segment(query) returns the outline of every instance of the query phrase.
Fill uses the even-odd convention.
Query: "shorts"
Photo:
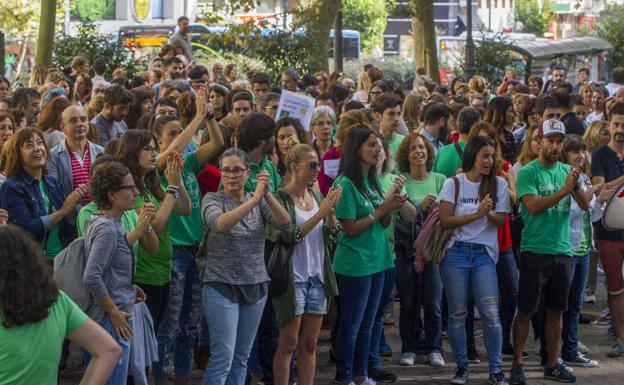
[[[543,297],[545,307],[561,311],[567,311],[569,292],[572,278],[571,273],[571,257],[564,255],[543,254],[528,252],[522,252],[520,258],[520,271],[518,305],[518,309],[523,312],[533,314],[538,311],[542,299]]]
[[[327,312],[327,306],[328,302],[325,294],[325,290],[322,281],[317,277],[313,277],[304,282],[295,282],[295,290],[296,304],[295,315],[300,316],[305,313],[317,315],[325,315]]]
[[[618,295],[624,293],[624,279],[622,270],[624,262],[624,241],[618,240],[614,241],[606,240],[598,240],[598,245],[600,258],[605,274],[608,293],[611,295]]]

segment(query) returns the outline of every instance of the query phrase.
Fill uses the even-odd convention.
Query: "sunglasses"
[[[320,169],[321,165],[321,163],[320,162],[316,162],[312,161],[313,162],[308,162],[306,165],[310,171],[317,171]]]

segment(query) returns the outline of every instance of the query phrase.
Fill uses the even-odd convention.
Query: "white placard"
[[[340,163],[340,159],[336,159],[334,160],[324,160],[323,163],[323,170],[325,174],[326,175],[331,178],[334,179],[337,177]]]
[[[315,99],[306,95],[296,93],[285,90],[282,90],[280,100],[276,114],[276,120],[286,117],[298,118],[300,122],[305,130],[308,131],[310,127],[311,119],[315,104]]]

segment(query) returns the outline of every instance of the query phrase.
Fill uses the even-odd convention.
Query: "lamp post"
[[[472,35],[473,28],[472,11],[472,0],[466,0],[467,4],[466,14],[467,18],[467,25],[466,48],[465,57],[464,80],[469,81],[476,73],[476,69],[474,63],[474,43]]]

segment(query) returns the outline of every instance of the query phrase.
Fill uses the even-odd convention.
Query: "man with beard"
[[[177,19],[178,31],[171,36],[169,42],[172,47],[178,49],[178,48],[182,49],[186,58],[189,62],[193,59],[192,46],[190,41],[190,37],[188,33],[190,29],[189,26],[189,18],[185,16],[182,16]]]
[[[124,119],[127,116],[130,103],[133,102],[133,94],[124,87],[120,85],[113,85],[104,91],[104,105],[102,111],[91,120],[91,123],[96,126],[98,133],[98,140],[100,145],[104,146],[110,141],[121,137],[127,130],[127,126]]]
[[[572,196],[583,210],[588,210],[588,199],[581,191],[578,182],[580,170],[560,162],[565,134],[564,126],[560,121],[552,119],[543,122],[537,134],[541,141],[541,151],[538,158],[524,166],[518,174],[517,187],[524,227],[522,232],[518,308],[513,328],[513,338],[514,356],[510,379],[511,384],[524,384],[526,380],[523,364],[523,354],[532,315],[539,309],[541,300],[545,303],[545,334],[548,347],[548,355],[543,377],[563,382],[575,382],[575,376],[557,359],[562,331],[562,314],[567,308],[571,278],[570,209]]]
[[[603,86],[597,86],[593,93],[591,102],[592,104],[592,112],[587,116],[586,121],[588,125],[595,121],[600,120],[607,120],[604,111],[604,107],[606,99],[609,95],[609,91]]]
[[[433,146],[436,152],[445,145],[449,131],[448,126],[448,122],[451,112],[450,108],[446,105],[442,103],[432,103],[424,107],[424,119],[425,127],[420,132]]]
[[[71,106],[63,111],[62,116],[61,127],[66,136],[65,140],[61,142],[50,150],[50,158],[48,162],[48,174],[58,180],[65,195],[69,194],[81,185],[89,185],[89,180],[91,165],[95,162],[97,155],[103,152],[103,148],[87,140],[87,135],[89,127],[88,117],[82,108],[77,106]],[[81,205],[89,203],[91,199],[88,193],[84,195]]]
[[[621,357],[624,352],[624,285],[622,271],[624,260],[624,231],[608,231],[599,220],[596,225],[596,238],[598,242],[600,257],[604,269],[607,284],[609,308],[616,334],[617,342],[607,354],[611,357]],[[609,126],[611,137],[610,142],[592,153],[591,171],[592,175],[592,184],[608,183],[607,186],[617,186],[624,181],[624,103],[618,102],[612,106],[610,113]]]
[[[11,108],[16,111],[16,116],[22,116],[25,118],[27,127],[34,127],[41,111],[40,102],[40,95],[35,88],[22,87],[15,90],[11,98]]]

